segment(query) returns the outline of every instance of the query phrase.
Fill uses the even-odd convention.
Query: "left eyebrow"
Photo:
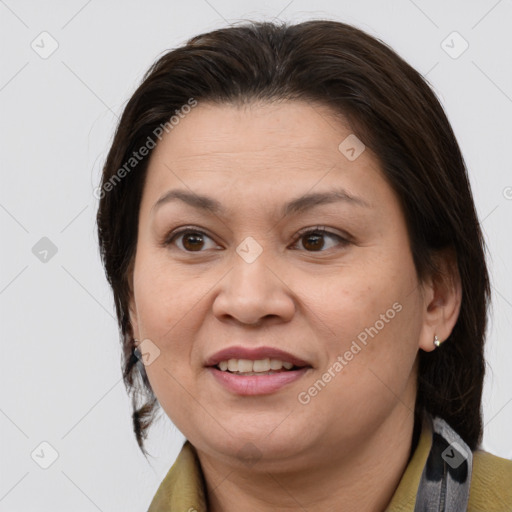
[[[371,207],[368,203],[361,198],[350,194],[345,189],[337,189],[324,192],[320,192],[304,195],[292,200],[284,205],[281,211],[281,216],[286,217],[295,214],[301,213],[315,207],[336,202],[346,202],[350,204],[367,208]],[[179,200],[195,208],[210,212],[214,214],[226,215],[226,210],[220,202],[210,197],[179,189],[175,189],[169,191],[159,198],[152,208],[153,211],[165,204],[177,200]]]
[[[313,193],[302,196],[289,202],[284,205],[281,212],[283,217],[303,212],[317,206],[338,202],[346,202],[353,205],[368,208],[372,207],[364,200],[360,197],[349,194],[345,189],[335,189],[324,192]]]

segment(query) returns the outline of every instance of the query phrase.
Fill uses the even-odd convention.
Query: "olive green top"
[[[161,483],[147,512],[207,512],[204,482],[200,464],[194,447],[186,440],[176,460]],[[468,512],[512,512],[512,461],[491,454],[477,449],[473,454],[473,466],[469,500]],[[385,512],[413,512],[419,481],[432,445],[432,429],[425,421],[422,428],[418,443],[395,492]]]

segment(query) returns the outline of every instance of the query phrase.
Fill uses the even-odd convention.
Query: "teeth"
[[[270,362],[270,369],[275,370],[277,370],[281,368],[282,366],[282,362],[279,360],[275,359],[271,359]]]
[[[238,361],[238,371],[241,372],[252,372],[253,370],[253,362],[250,360],[245,359],[241,359],[239,360]]]
[[[258,360],[257,360],[253,362],[253,370],[251,371],[258,372],[266,372],[270,370],[271,368],[270,363],[270,359],[266,358],[268,359]]]
[[[288,362],[284,362],[280,360],[274,359],[270,359],[270,368],[273,370],[277,370],[282,368],[280,367],[284,367],[286,369],[291,369],[293,366],[293,364]]]
[[[275,359],[266,358],[261,360],[235,359],[230,359],[226,361],[222,361],[217,365],[221,371],[225,371],[245,373],[250,373],[267,372],[271,370],[277,371],[282,369],[289,370],[294,366],[293,363]]]

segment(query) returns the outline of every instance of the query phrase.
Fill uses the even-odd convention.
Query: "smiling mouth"
[[[241,376],[257,376],[270,375],[298,370],[306,367],[304,366],[297,366],[290,362],[277,359],[266,358],[264,359],[253,360],[245,359],[230,359],[219,362],[219,363],[213,367],[223,372]]]
[[[278,391],[282,388],[290,385],[303,377],[312,367],[302,360],[288,361],[276,358],[277,354],[274,358],[270,357],[257,359],[239,359],[233,358],[223,359],[218,362],[212,360],[210,365],[207,365],[216,381],[231,393],[240,396],[268,395]],[[232,354],[226,354],[226,358]],[[287,357],[284,353],[281,357]],[[291,355],[289,359],[295,359]]]

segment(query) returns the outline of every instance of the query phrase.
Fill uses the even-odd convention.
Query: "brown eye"
[[[303,245],[306,249],[316,251],[322,249],[325,243],[324,239],[324,234],[319,233],[315,232],[312,232],[306,235],[303,235],[302,239],[304,240]]]
[[[316,229],[310,230],[300,233],[295,246],[302,241],[302,246],[309,252],[323,252],[326,245],[325,238],[329,238],[338,241],[331,246],[326,248],[328,249],[334,247],[337,245],[345,246],[349,243],[346,239],[336,234],[317,227]]]
[[[210,237],[201,231],[189,229],[185,229],[173,234],[165,243],[165,246],[178,242],[176,245],[182,250],[186,252],[203,252],[202,250],[206,244],[205,239],[212,241]]]
[[[344,247],[350,243],[346,238],[321,228],[317,228],[304,231],[300,233],[293,247],[295,249],[300,242],[302,247],[309,252],[324,252],[329,249],[339,246]],[[204,252],[204,249],[213,248],[217,247],[211,238],[203,232],[195,229],[187,228],[172,234],[164,241],[163,246],[175,245],[181,250],[185,252]],[[208,240],[212,246],[208,248]],[[330,243],[325,239],[332,239]]]
[[[182,243],[183,247],[187,250],[193,251],[200,250],[204,244],[204,240],[202,239],[202,235],[197,233],[190,232],[183,235]]]

